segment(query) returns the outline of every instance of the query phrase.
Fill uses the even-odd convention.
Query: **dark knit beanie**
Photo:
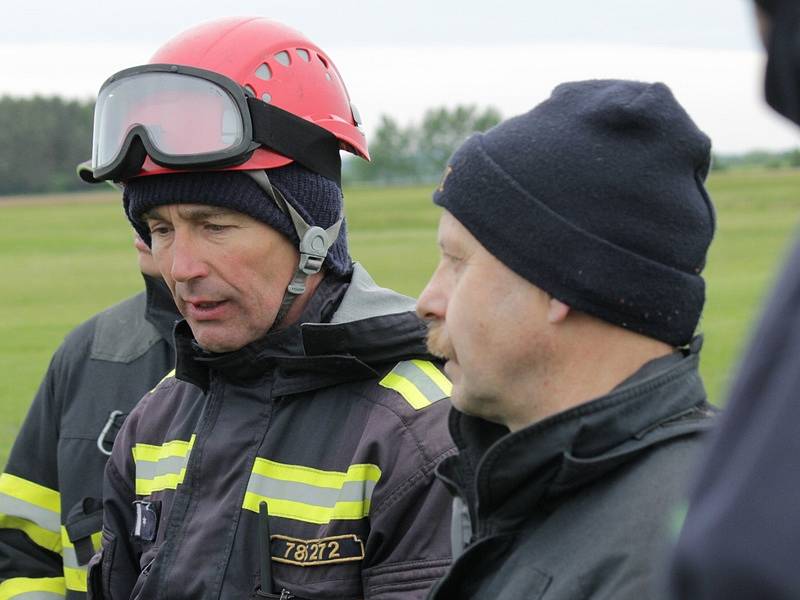
[[[714,211],[704,186],[710,160],[710,143],[663,84],[613,80],[598,80],[561,84],[548,99],[529,112],[506,121],[485,133],[473,135],[452,155],[442,183],[434,195],[434,202],[451,212],[487,250],[515,272],[573,308],[675,346],[687,344],[693,336],[705,299],[704,279],[700,276],[714,231]]]
[[[159,205],[186,203],[208,204],[238,211],[265,223],[286,236],[295,246],[299,246],[299,239],[290,219],[249,175],[235,171],[197,172],[158,175],[135,178],[126,183],[123,196],[125,211],[134,228],[146,243],[150,245],[149,231],[140,217],[147,211]],[[343,199],[341,190],[334,182],[295,163],[286,166],[267,170],[269,180],[308,223],[326,229],[335,223],[343,211]],[[343,221],[337,240],[330,249],[323,266],[335,274],[349,274],[353,267],[348,251],[346,225]]]

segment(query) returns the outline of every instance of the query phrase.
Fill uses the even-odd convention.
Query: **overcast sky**
[[[565,80],[618,77],[666,82],[696,121],[712,138],[717,152],[737,152],[754,148],[783,149],[800,145],[800,138],[792,126],[770,112],[762,101],[763,54],[755,33],[750,0],[543,0],[478,2],[447,0],[337,0],[252,1],[248,0],[175,2],[171,1],[103,2],[38,0],[29,7],[7,2],[0,19],[0,94],[29,95],[37,93],[91,98],[106,77],[123,68],[144,63],[160,44],[179,31],[204,20],[227,15],[259,15],[275,18],[305,33],[333,57],[364,120],[368,136],[384,112],[405,122],[418,118],[427,107],[462,103],[493,104],[507,117],[526,110],[547,97],[552,87]]]

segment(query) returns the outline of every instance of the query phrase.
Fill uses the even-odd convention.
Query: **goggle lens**
[[[237,104],[225,89],[203,78],[178,73],[160,72],[145,72],[120,79],[103,88],[96,104],[95,113],[92,168],[97,169],[109,165],[118,157],[131,133],[136,127],[157,152],[170,156],[198,156],[222,152],[239,146],[243,142],[244,132],[243,117]]]

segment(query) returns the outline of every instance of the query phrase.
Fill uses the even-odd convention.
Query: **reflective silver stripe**
[[[33,591],[29,592],[25,592],[16,595],[10,596],[10,600],[64,600],[65,596],[64,595],[51,592],[39,591]]]
[[[411,361],[401,361],[392,370],[392,372],[405,378],[411,382],[425,397],[428,401],[432,403],[448,397],[446,393],[440,389],[438,385],[423,371]]]
[[[377,482],[373,481],[346,481],[340,489],[316,486],[298,482],[294,482],[270,478],[256,473],[252,473],[248,485],[247,491],[266,497],[282,500],[286,500],[324,507],[333,507],[339,502],[359,502],[370,500]]]
[[[63,546],[62,551],[63,561],[64,567],[69,568],[77,569],[86,570],[86,565],[80,565],[74,547]]]
[[[4,494],[0,494],[0,513],[15,517],[23,518],[34,523],[40,527],[56,533],[60,533],[60,514]]]
[[[179,475],[183,469],[187,466],[189,458],[188,453],[186,457],[166,457],[154,462],[136,459],[136,479],[151,480],[158,476],[172,474]]]

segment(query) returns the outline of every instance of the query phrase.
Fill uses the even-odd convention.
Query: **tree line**
[[[86,186],[75,175],[75,166],[90,157],[94,103],[90,101],[66,100],[59,97],[48,97],[18,98],[3,96],[0,100],[0,195],[57,192],[76,190]]]
[[[391,116],[383,115],[375,133],[369,141],[371,162],[349,158],[345,163],[343,175],[346,181],[386,184],[407,183],[428,183],[438,181],[452,152],[473,132],[486,130],[499,123],[502,118],[500,112],[494,107],[480,108],[474,105],[462,105],[451,109],[440,107],[427,110],[419,123],[411,123],[404,126]]]

